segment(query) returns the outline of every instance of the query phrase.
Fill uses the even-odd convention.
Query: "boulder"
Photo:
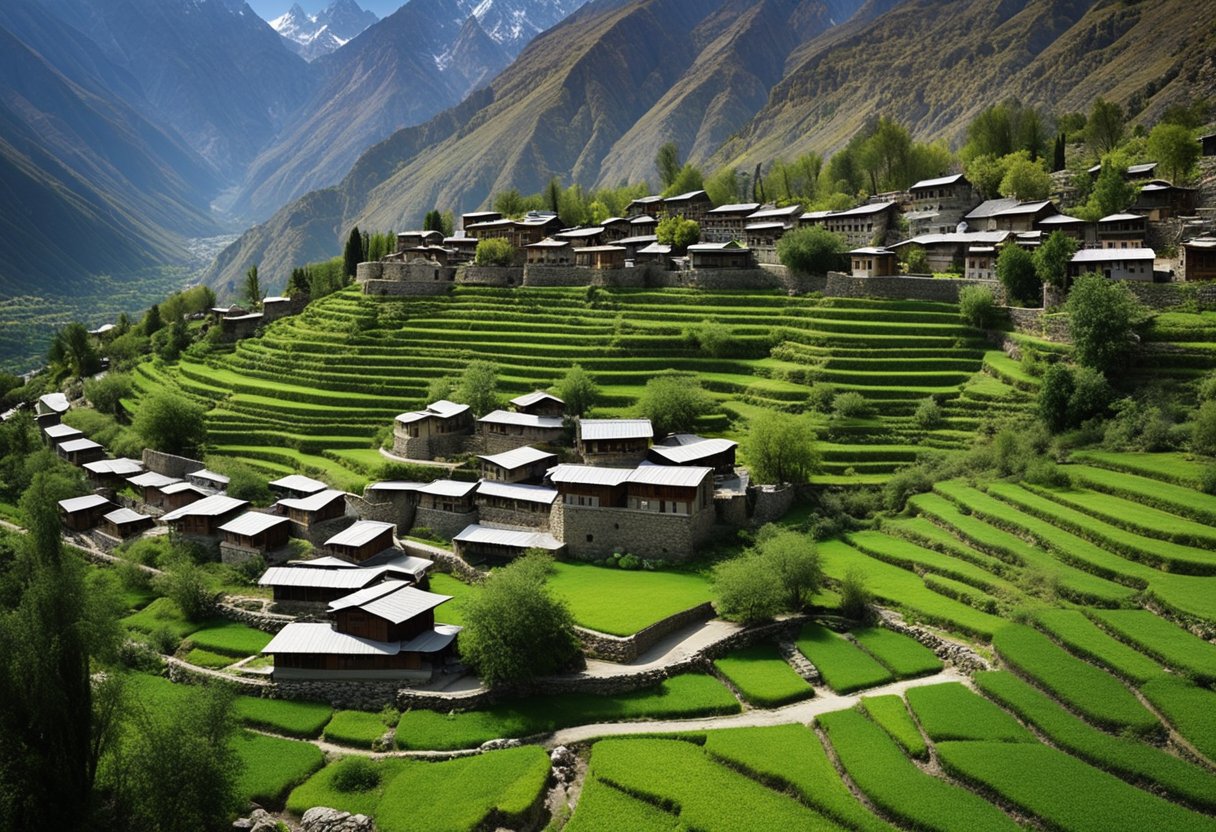
[[[304,813],[301,824],[301,832],[374,832],[375,828],[371,818],[362,814],[353,815],[349,813],[326,807],[313,807]]]

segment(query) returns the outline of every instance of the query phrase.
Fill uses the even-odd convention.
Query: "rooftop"
[[[627,481],[632,469],[599,467],[573,464],[561,464],[549,470],[548,477],[553,484],[578,484],[608,486],[618,486]]]
[[[62,424],[51,425],[43,428],[43,432],[48,438],[57,439],[80,436],[83,436],[83,431],[66,424]]]
[[[790,218],[800,215],[803,211],[802,205],[794,205],[779,207],[771,207],[763,208],[751,214],[748,219],[759,220],[770,218]]]
[[[583,440],[599,440],[652,438],[654,434],[650,419],[581,419],[578,424],[579,437]]]
[[[537,449],[530,446],[525,446],[502,453],[493,455],[483,455],[478,458],[492,465],[508,470],[512,470],[548,459],[556,458],[555,454]]]
[[[357,605],[361,610],[394,623],[401,623],[429,611],[450,600],[452,596],[442,595],[425,591],[406,585],[372,600]]]
[[[121,525],[134,522],[139,522],[145,520],[151,520],[150,516],[142,514],[131,509],[123,507],[110,512],[104,516],[104,519],[117,525]]]
[[[550,417],[512,411],[495,410],[480,418],[478,423],[511,425],[525,427],[532,427],[542,429],[558,429],[562,427],[563,421],[561,417]],[[580,249],[587,252],[595,249]]]
[[[228,476],[217,473],[204,468],[190,473],[186,476],[193,478],[204,480],[225,486],[231,481]]]
[[[1126,213],[1117,213],[1103,217],[1098,220],[1099,223],[1135,221],[1144,222],[1145,218],[1141,215]]]
[[[205,497],[181,508],[163,515],[161,519],[165,522],[170,522],[192,516],[219,516],[244,507],[248,505],[248,501],[217,494]]]
[[[851,255],[892,255],[895,253],[884,247],[863,247],[847,252]]]
[[[702,467],[656,465],[644,463],[631,472],[628,478],[628,482],[642,484],[690,488],[699,486],[706,478],[712,478],[713,468]]]
[[[278,501],[278,505],[291,509],[308,512],[318,511],[338,499],[346,497],[344,492],[331,489],[326,489],[302,498],[285,498]]]
[[[551,505],[557,498],[558,492],[551,488],[534,485],[507,483],[492,481],[483,481],[478,485],[477,494],[492,497]]]
[[[168,495],[180,493],[189,491],[202,496],[205,496],[207,492],[196,486],[187,482],[174,482],[159,488],[162,494]]]
[[[1016,207],[1020,204],[1018,199],[1010,198],[999,198],[985,201],[964,216],[965,220],[981,219],[990,217]]]
[[[141,488],[151,487],[158,488],[181,481],[179,479],[163,475],[156,472],[149,471],[145,473],[127,478],[127,482],[136,487]]]
[[[367,587],[337,599],[329,603],[328,610],[332,612],[359,606],[411,585],[409,582],[397,579],[389,579]]]
[[[359,520],[344,530],[326,540],[323,545],[330,546],[337,546],[360,547],[374,540],[386,531],[393,531],[396,527],[392,523],[364,520]]]
[[[400,481],[382,481],[374,483],[368,485],[365,490],[374,491],[398,492],[409,491],[417,491],[425,484],[420,482]]]
[[[112,505],[111,501],[100,495],[92,494],[82,496],[58,501],[59,508],[70,514],[80,511],[84,511],[106,505]]]
[[[735,204],[728,204],[717,207],[707,212],[709,214],[748,214],[753,213],[760,208],[760,203],[737,203]]]
[[[915,190],[952,185],[965,180],[964,175],[960,173],[947,176],[922,180],[915,183],[911,186],[909,190]]]
[[[674,464],[679,465],[716,455],[730,450],[737,447],[737,443],[728,439],[716,438],[712,439],[702,439],[696,442],[676,445],[656,445],[651,448],[652,452]]]
[[[324,483],[306,476],[292,474],[270,482],[269,486],[306,494],[312,494],[325,490],[328,486]]]
[[[363,588],[393,570],[388,567],[380,566],[373,568],[320,568],[316,566],[293,565],[271,567],[263,573],[258,582],[260,586],[305,587],[354,591]]]
[[[68,453],[103,448],[100,444],[92,440],[85,438],[79,438],[66,441],[58,446],[63,452]]]
[[[418,492],[435,496],[464,497],[468,495],[477,487],[478,483],[474,482],[439,479],[426,484],[418,489]]]
[[[519,396],[510,400],[510,404],[518,408],[523,407],[527,407],[543,401],[551,401],[564,406],[565,402],[558,397],[547,392],[538,390],[524,395]]]
[[[1070,261],[1074,263],[1115,262],[1130,260],[1155,260],[1156,254],[1152,248],[1104,249],[1093,248],[1095,249],[1083,249],[1076,252]]]
[[[50,393],[40,396],[38,402],[46,408],[54,412],[62,413],[67,411],[70,406],[69,402],[65,394],[60,392]]]
[[[564,544],[548,533],[492,528],[476,524],[470,524],[452,539],[457,542],[500,546],[509,548],[526,549],[538,548],[553,551],[563,548]]]
[[[380,642],[339,632],[327,623],[292,622],[288,624],[276,634],[261,652],[267,654],[326,654],[349,655],[397,655],[400,651],[400,642]]]
[[[239,516],[233,520],[219,527],[219,530],[243,536],[254,536],[281,524],[289,522],[289,518],[256,511],[249,511]]]

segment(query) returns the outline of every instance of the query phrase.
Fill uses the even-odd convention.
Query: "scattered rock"
[[[248,817],[239,819],[233,823],[233,829],[248,832],[278,832],[278,819],[262,808],[255,808]]]
[[[347,812],[342,812],[332,808],[322,807],[313,807],[304,813],[301,824],[301,832],[374,832],[375,828],[371,818],[362,814],[351,815]]]
[[[553,776],[558,783],[565,784],[570,782],[574,779],[577,762],[577,757],[567,746],[556,746],[550,756]]]
[[[518,747],[523,743],[518,739],[496,739],[485,742],[479,748],[486,751],[497,750]]]
[[[800,676],[810,684],[818,684],[821,680],[820,672],[808,658],[799,651],[794,642],[789,639],[782,639],[777,642],[778,649],[783,657]]]

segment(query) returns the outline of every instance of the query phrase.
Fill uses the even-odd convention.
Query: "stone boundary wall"
[[[427,529],[442,537],[450,539],[471,524],[477,523],[479,514],[476,510],[465,513],[449,512],[420,506],[415,510],[414,526]]]
[[[1053,341],[1065,342],[1069,341],[1069,333],[1066,319],[1058,316],[1049,316],[1047,310],[1030,308],[1008,307],[1007,312],[1016,332],[1033,336],[1046,338]]]
[[[428,559],[434,561],[436,571],[450,574],[466,582],[478,584],[485,580],[485,574],[468,563],[454,553],[433,551],[416,545],[411,541],[405,540],[401,542],[402,548],[409,554]]]
[[[203,462],[190,458],[170,454],[151,449],[145,448],[142,453],[142,462],[146,469],[166,476],[184,479],[189,474],[201,470],[205,467]]]
[[[353,516],[361,520],[366,520],[391,523],[398,525],[402,525],[400,521],[401,512],[394,502],[375,503],[357,495],[347,493],[345,498],[346,502],[346,513],[348,517]]]
[[[523,285],[531,287],[588,286],[641,287],[652,285],[658,270],[645,266],[606,270],[592,269],[569,266],[537,265],[529,265],[524,268]]]
[[[1194,304],[1201,310],[1209,310],[1216,309],[1216,283],[1190,283],[1182,282],[1160,283],[1142,283],[1134,281],[1123,282],[1143,304],[1157,310],[1161,310],[1182,305]]]
[[[525,271],[524,267],[514,266],[507,267],[499,266],[478,266],[469,264],[460,267],[456,272],[455,282],[465,285],[472,285],[498,287],[510,287],[523,285],[524,281]]]
[[[398,297],[411,297],[434,296],[446,294],[450,291],[452,284],[448,282],[428,283],[392,280],[371,279],[360,281],[364,295],[372,295]]]
[[[954,279],[907,276],[857,277],[838,272],[829,272],[821,292],[827,296],[853,298],[870,297],[892,299],[938,301],[956,303],[961,289],[966,286],[976,285],[990,288],[998,303],[1005,303],[1003,284],[995,280],[969,279],[960,278]]]
[[[218,683],[225,684],[235,689],[238,693],[251,696],[273,698],[271,695],[275,685],[271,680],[233,676],[216,672],[212,673],[170,656],[164,657],[168,672],[168,678],[175,683],[202,685]]]
[[[295,616],[285,615],[253,610],[248,610],[225,601],[217,603],[216,612],[220,616],[249,626],[267,633],[277,633],[288,624],[296,620]]]
[[[631,662],[644,653],[665,637],[693,623],[708,620],[714,617],[714,609],[710,601],[676,613],[650,625],[629,636],[624,637],[612,635],[581,627],[575,627],[586,654],[592,657],[619,663]]]
[[[779,520],[793,505],[797,496],[797,489],[787,485],[779,487],[756,487],[748,490],[752,505],[751,512],[752,524],[757,527]]]
[[[990,669],[989,662],[968,646],[948,640],[925,628],[907,623],[899,615],[888,610],[879,610],[879,624],[895,632],[908,636],[930,649],[943,661],[953,665],[963,672],[969,674],[976,671]]]
[[[536,512],[519,511],[489,506],[479,506],[478,510],[479,518],[478,522],[483,524],[532,531],[548,532],[550,527],[551,510]]]

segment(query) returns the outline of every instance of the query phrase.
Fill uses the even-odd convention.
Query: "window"
[[[587,534],[586,537],[586,542],[590,543],[593,542],[594,538],[593,534]]]

